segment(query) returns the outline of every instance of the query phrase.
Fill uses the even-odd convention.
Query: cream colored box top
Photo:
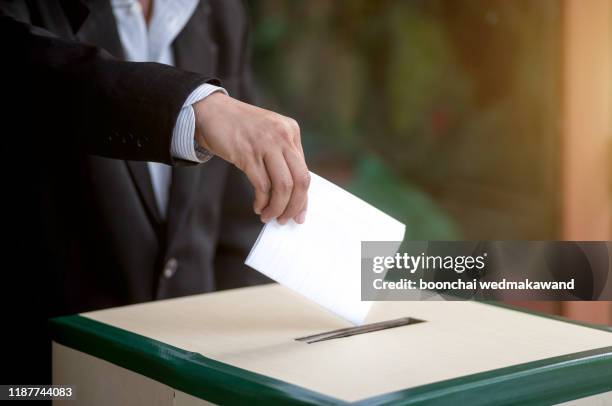
[[[135,305],[87,313],[83,316],[184,349],[227,364],[271,377],[346,401],[353,401],[386,393],[467,375],[548,358],[612,345],[611,333],[486,304],[466,301],[443,302],[376,302],[366,322],[368,323],[406,317],[421,319],[422,323],[310,344],[299,342],[296,338],[350,326],[347,322],[288,289],[274,284]]]

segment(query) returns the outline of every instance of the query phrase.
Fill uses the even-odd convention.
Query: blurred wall
[[[563,39],[564,43],[563,72],[564,95],[563,112],[562,185],[562,238],[569,240],[611,240],[611,192],[612,168],[610,156],[612,143],[611,119],[612,113],[612,2],[608,0],[591,0],[587,2],[576,0],[566,0],[563,4],[564,20]],[[612,325],[612,302],[561,302],[560,313],[566,316],[580,320]]]
[[[294,1],[254,0],[249,2],[253,23],[253,66],[263,105],[299,119],[311,169],[343,185],[354,193],[406,223],[408,239],[544,239],[610,239],[610,139],[610,0],[379,0]],[[610,304],[540,303],[522,305],[587,320],[612,324]]]

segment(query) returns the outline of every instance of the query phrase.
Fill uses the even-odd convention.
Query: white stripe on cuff
[[[199,163],[208,161],[213,155],[204,148],[198,145],[195,139],[195,114],[192,105],[197,102],[202,100],[211,94],[218,91],[228,94],[225,89],[207,83],[199,86],[188,96],[177,118],[173,132],[171,144],[171,153],[173,157]]]

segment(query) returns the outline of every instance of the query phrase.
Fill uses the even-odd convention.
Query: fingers
[[[294,147],[297,147],[302,159],[301,163],[303,168],[297,167],[297,170],[292,170],[293,166],[289,166],[295,181],[293,182],[299,186],[304,185],[306,196],[304,204],[297,216],[293,217],[294,221],[299,224],[301,224],[305,222],[308,204],[307,197],[307,192],[310,182],[310,173],[309,173],[304,160],[305,156],[301,141],[301,133],[299,125],[294,119],[289,118],[288,121],[289,128],[293,135],[292,139]],[[301,179],[304,181],[302,185],[300,181],[295,179]]]
[[[253,209],[256,214],[260,215],[262,212],[268,205],[270,198],[271,183],[267,171],[263,162],[259,161],[253,163],[246,168],[245,172],[250,182],[253,186],[255,193],[255,200],[253,204]]]
[[[302,155],[293,148],[284,152],[284,157],[292,177],[293,187],[290,199],[284,211],[278,219],[279,224],[285,224],[288,220],[292,218],[298,223],[304,223],[305,212],[303,216],[301,212],[305,211],[307,204],[307,194],[310,181],[310,176]]]
[[[305,211],[307,207],[307,193],[310,181],[310,176],[304,159],[304,155],[301,145],[299,126],[295,120],[287,118],[283,118],[274,129],[277,133],[273,143],[274,147],[270,148],[264,156],[264,164],[271,187],[269,197],[268,204],[261,213],[261,221],[266,222],[276,218],[279,224],[284,224],[292,218],[299,223],[303,223],[305,218]]]
[[[293,144],[299,151],[302,157],[303,160],[305,157],[303,149],[301,142],[301,133],[299,125],[294,119],[289,119],[289,124],[290,130],[293,135],[292,138]]]
[[[254,211],[261,216],[261,220],[266,222],[276,217],[282,225],[292,218],[297,222],[303,222],[305,210],[307,206],[307,191],[309,184],[309,176],[301,143],[299,125],[294,119],[244,103],[230,97],[216,93],[194,104],[194,110],[196,117],[196,141],[214,154],[234,165],[246,174],[255,191]]]
[[[302,209],[299,214],[295,217],[294,216],[294,221],[299,224],[303,224],[305,221],[307,210],[307,201],[306,204]]]
[[[270,153],[265,156],[264,161],[271,184],[271,194],[269,203],[265,209],[261,212],[261,219],[265,224],[272,219],[277,218],[283,214],[291,198],[293,187],[293,180],[283,154],[279,149]]]

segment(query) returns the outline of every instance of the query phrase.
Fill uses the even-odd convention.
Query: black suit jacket
[[[7,241],[4,245],[5,269],[10,269],[3,291],[5,323],[13,326],[4,340],[22,350],[7,370],[47,357],[48,341],[41,345],[45,320],[52,316],[260,283],[268,280],[242,264],[261,227],[251,209],[252,191],[241,173],[217,157],[202,165],[186,165],[170,156],[170,137],[179,111],[189,92],[204,82],[218,83],[216,76],[233,97],[251,101],[246,52],[247,19],[239,1],[201,0],[194,14],[173,45],[177,69],[154,63],[121,62],[122,50],[109,1],[82,2],[45,0],[35,1],[1,1],[0,38],[4,72],[1,79],[8,108],[4,110],[2,145],[5,158],[2,169]],[[167,218],[162,220],[155,202],[146,161],[155,161],[174,165]],[[9,379],[6,383],[38,383]]]

